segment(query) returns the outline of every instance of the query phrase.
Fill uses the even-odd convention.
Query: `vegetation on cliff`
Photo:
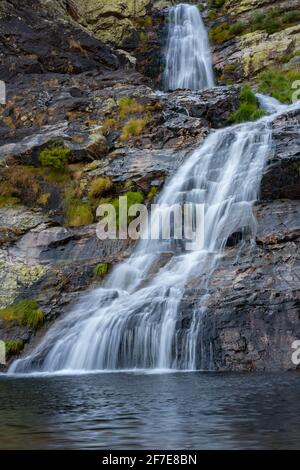
[[[265,112],[261,109],[258,106],[256,98],[249,85],[242,86],[242,89],[240,95],[240,105],[236,112],[229,117],[230,121],[236,124],[248,121],[254,121],[264,116]]]
[[[34,300],[22,300],[0,310],[0,317],[4,320],[8,322],[14,321],[21,325],[29,327],[35,329],[39,328],[43,324],[44,318],[44,313],[39,307],[38,303]]]
[[[283,70],[273,69],[271,70],[267,70],[262,73],[258,76],[259,92],[272,96],[278,100],[283,103],[291,103],[293,95],[298,88],[299,90],[300,78],[300,70],[289,70],[285,71]]]

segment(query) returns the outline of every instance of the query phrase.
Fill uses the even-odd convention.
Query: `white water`
[[[202,368],[206,364],[201,346],[201,321],[208,297],[210,277],[218,265],[228,238],[235,232],[246,234],[248,239],[255,236],[256,224],[252,210],[258,191],[267,156],[270,154],[272,142],[271,122],[274,116],[268,116],[254,123],[247,123],[212,132],[201,146],[186,161],[166,185],[158,202],[170,206],[187,202],[205,204],[204,232],[204,246],[195,251],[185,251],[182,243],[174,240],[156,241],[140,241],[129,260],[116,267],[106,281],[104,287],[93,291],[86,295],[71,313],[52,327],[39,345],[29,357],[13,362],[9,373],[57,372],[61,371],[72,372],[127,369],[192,370]],[[181,302],[187,286],[197,277],[197,290],[204,293],[199,299],[197,308],[184,316]],[[270,112],[280,113],[287,109],[271,98],[259,95],[261,105]],[[152,220],[153,227],[157,224],[158,212]],[[210,357],[210,368],[213,369],[213,357]]]
[[[62,370],[80,371],[85,370],[146,369],[152,368],[189,370],[202,367],[199,345],[201,318],[207,298],[206,292],[211,274],[218,264],[228,237],[237,230],[255,236],[256,222],[251,210],[256,199],[266,159],[272,144],[270,124],[273,116],[268,116],[255,123],[247,123],[211,133],[201,147],[193,153],[166,185],[158,202],[170,205],[186,202],[205,203],[205,241],[203,249],[190,252],[185,252],[176,240],[164,241],[140,241],[130,259],[116,267],[107,280],[104,287],[89,293],[67,317],[57,323],[48,333],[32,355],[13,364],[9,372],[45,371],[52,372]],[[189,281],[197,276],[204,293],[196,310],[191,313],[186,324],[182,323],[181,301]],[[168,253],[168,261],[162,262],[164,253]],[[269,102],[269,98],[265,97],[265,107]]]
[[[207,33],[197,6],[184,4],[180,4],[170,10],[170,21],[168,42],[167,46],[166,65],[164,75],[164,89],[169,90],[181,89],[199,90],[212,87],[214,86],[214,81],[209,43]]]

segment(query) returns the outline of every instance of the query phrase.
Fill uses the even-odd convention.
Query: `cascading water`
[[[199,339],[201,332],[201,318],[205,309],[210,278],[221,257],[228,238],[238,230],[255,236],[256,223],[252,211],[252,206],[256,199],[265,163],[272,144],[271,122],[274,116],[267,116],[254,123],[247,123],[212,132],[198,150],[193,153],[166,185],[157,203],[170,207],[185,203],[204,204],[204,244],[195,251],[185,251],[180,243],[173,240],[141,240],[128,260],[115,268],[102,287],[86,295],[72,312],[54,325],[31,355],[24,359],[15,361],[10,368],[9,373],[23,373],[39,371],[53,372],[63,370],[110,370],[138,368],[182,369],[193,370],[204,366]],[[182,319],[181,304],[187,284],[196,277],[204,293],[196,310],[191,312],[189,318]],[[289,109],[270,98],[260,95],[259,99],[263,107],[278,114]],[[159,209],[151,220],[153,227],[158,224]],[[181,5],[182,11],[188,11]]]
[[[190,322],[184,328],[178,329],[181,320],[180,303],[188,281],[195,277],[202,279],[203,289],[207,287],[210,275],[216,266],[229,236],[236,231],[246,229],[254,235],[256,224],[252,211],[252,205],[256,199],[265,162],[271,146],[271,117],[266,117],[257,122],[239,125],[213,132],[199,149],[192,154],[166,186],[158,202],[170,206],[182,202],[205,203],[204,232],[204,246],[199,250],[187,252],[174,247],[174,241],[140,241],[130,259],[116,267],[102,288],[93,291],[82,300],[75,310],[51,329],[31,356],[15,362],[9,372],[77,370],[148,368],[194,369],[202,366],[197,350],[201,313],[205,306],[205,295],[200,299],[197,311],[191,313]],[[168,253],[169,260],[153,274],[153,266],[158,266],[163,257],[163,253]]]
[[[181,89],[199,90],[212,87],[214,86],[214,81],[210,49],[207,32],[203,23],[198,7],[194,5],[180,4],[170,10],[168,44],[167,43],[166,65],[164,75],[164,89],[169,90]]]

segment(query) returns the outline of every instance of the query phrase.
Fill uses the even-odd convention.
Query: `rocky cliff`
[[[298,68],[299,26],[294,12],[299,6],[297,0],[277,2],[244,0],[211,1],[202,8],[213,44],[215,70],[222,87],[202,92],[175,91],[161,96],[155,92],[163,65],[162,52],[166,35],[166,6],[170,3],[147,0],[120,1],[85,0],[25,1],[9,0],[0,3],[0,79],[7,82],[7,104],[0,107],[0,307],[14,306],[0,318],[0,339],[16,343],[12,355],[27,351],[57,317],[63,315],[85,289],[100,285],[105,271],[130,253],[133,244],[122,241],[99,242],[95,232],[96,208],[100,201],[115,201],[121,193],[150,203],[168,178],[210,131],[230,124],[230,117],[240,105],[240,86],[231,83],[251,80],[258,87],[257,76],[267,67],[290,71]],[[199,351],[210,351],[203,360],[220,370],[290,369],[290,342],[300,338],[298,257],[300,221],[299,210],[300,167],[299,112],[287,114],[274,122],[273,137],[274,144],[262,183],[260,200],[256,207],[258,226],[255,248],[241,247],[233,241],[213,278],[210,304],[203,322],[203,336],[200,340]],[[13,309],[23,308],[19,303],[34,299],[43,313],[43,325],[38,332],[33,322],[16,321]],[[190,307],[196,307],[199,293],[196,278],[183,301],[179,328],[188,326]],[[41,154],[46,158],[53,149],[56,156],[68,155],[68,162],[58,170],[42,165]],[[280,13],[293,13],[284,20],[272,10],[276,7]],[[267,25],[259,17],[269,15]]]

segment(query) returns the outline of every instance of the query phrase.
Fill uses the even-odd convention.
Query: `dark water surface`
[[[300,448],[300,375],[296,373],[270,374],[231,374],[197,373],[147,374],[131,373],[109,373],[86,375],[19,378],[0,377],[0,449],[151,449],[194,449],[293,449]]]

